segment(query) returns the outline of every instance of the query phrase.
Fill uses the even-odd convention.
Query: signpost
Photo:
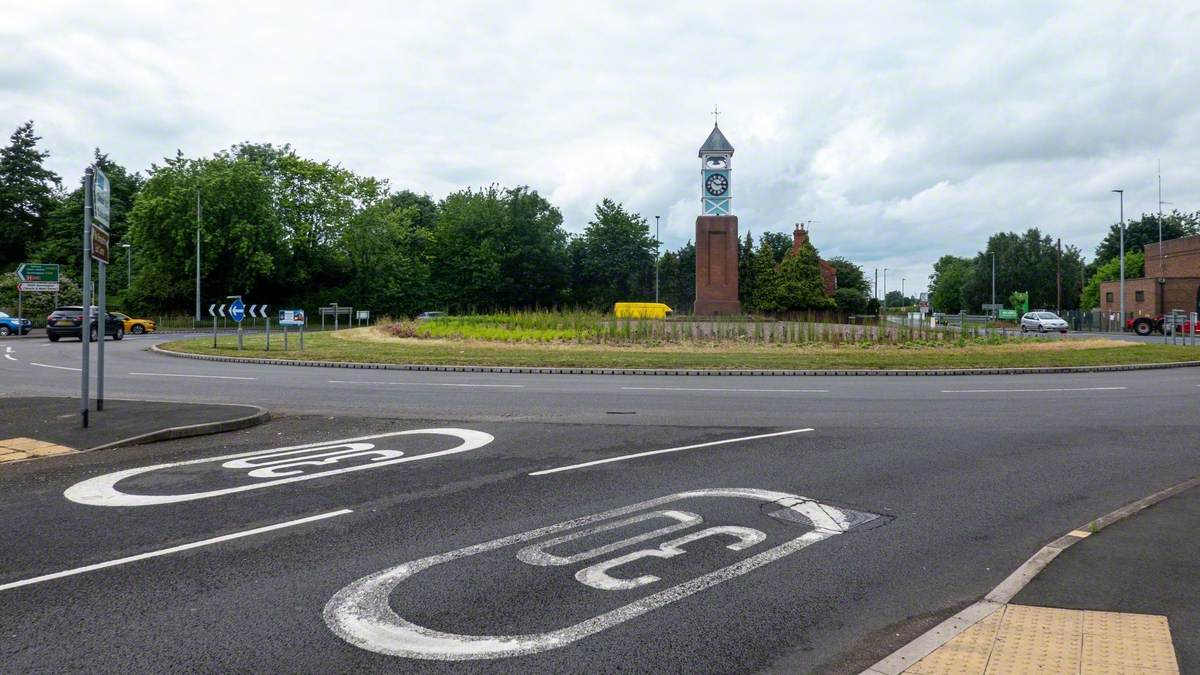
[[[254,317],[263,318],[265,322],[265,351],[270,351],[270,316],[268,312],[269,305],[264,304],[262,305],[251,305],[248,312],[249,316]]]
[[[91,274],[92,234],[94,203],[94,182],[95,169],[89,165],[85,170],[84,179],[84,217],[82,237],[82,259],[83,271],[82,275],[81,350],[81,385],[80,408],[82,428],[88,428],[89,402],[89,372],[90,366],[89,341],[91,322]]]
[[[359,327],[365,322],[369,324],[370,312],[367,310],[357,310],[356,315]]]
[[[1004,309],[1002,308],[998,310],[998,318],[1004,320],[1015,320],[1017,317],[1017,311],[1014,309]]]
[[[237,329],[238,349],[242,351],[243,345],[243,337],[242,322],[245,317],[245,307],[240,296],[226,296],[230,299],[233,299],[233,303],[230,304],[229,315],[237,324]]]
[[[303,309],[292,309],[290,310],[280,310],[278,316],[278,322],[284,331],[284,350],[288,351],[288,327],[299,327],[300,343],[300,351],[303,351],[303,340],[304,328],[306,321]]]
[[[110,196],[111,190],[110,183],[103,171],[97,165],[94,169],[93,208],[93,221],[102,225],[106,228],[110,226]]]

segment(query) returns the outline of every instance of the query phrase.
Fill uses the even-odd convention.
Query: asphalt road
[[[232,434],[0,466],[0,670],[6,672],[109,671],[406,672],[856,672],[987,591],[1045,542],[1120,505],[1199,473],[1195,443],[1200,371],[1191,369],[1057,376],[858,378],[545,376],[430,373],[242,365],[175,359],[143,351],[154,337],[107,344],[109,397],[256,404],[277,415],[268,425]],[[79,387],[79,343],[0,344],[0,383],[7,394],[72,395]],[[69,576],[37,578],[90,565],[109,565]],[[104,480],[109,473],[190,461]]]

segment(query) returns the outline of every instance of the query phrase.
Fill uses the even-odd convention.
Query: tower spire
[[[721,113],[718,108],[716,104],[714,104],[714,109],[711,114],[714,116],[714,127],[718,127],[718,117]]]

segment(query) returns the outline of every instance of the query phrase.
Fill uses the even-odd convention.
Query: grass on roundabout
[[[374,327],[305,334],[305,351],[299,352],[296,333],[290,335],[288,352],[283,350],[283,334],[273,331],[270,352],[264,351],[265,341],[261,334],[244,336],[244,350],[237,351],[236,336],[221,336],[214,350],[211,337],[183,340],[161,345],[166,349],[197,354],[322,361],[397,364],[588,368],[745,370],[750,369],[853,369],[876,370],[909,369],[1066,367],[1110,365],[1130,365],[1200,361],[1200,350],[1169,345],[1126,342],[1109,339],[1063,339],[1058,337],[999,340],[978,339],[940,344],[883,345],[850,343],[778,344],[662,344],[658,346],[555,343],[525,343],[392,337]]]

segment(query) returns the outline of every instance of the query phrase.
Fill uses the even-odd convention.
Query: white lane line
[[[31,365],[48,368],[74,371],[79,372],[82,370],[79,368],[67,367],[44,364],[36,362],[30,362],[30,366]]]
[[[781,436],[813,431],[813,428],[803,428],[779,432],[728,439],[659,450],[649,451],[613,457],[533,472],[527,475],[538,476],[614,462],[662,454],[733,443]]]
[[[508,384],[483,384],[461,383],[443,383],[421,382],[388,382],[331,380],[327,383],[340,384],[353,384],[372,385],[395,386],[431,386],[454,387],[495,388],[524,388],[526,385]]]
[[[1099,391],[1124,390],[1128,387],[1120,386],[1112,387],[1092,387],[1070,388],[1041,388],[1019,389],[981,389],[959,390],[941,390],[941,393],[1017,393],[1040,392],[1060,392],[1083,391]]]
[[[203,375],[181,374],[153,373],[145,372],[131,372],[127,375],[138,376],[169,377],[200,378],[205,379],[251,380],[259,379],[255,377],[231,376]]]
[[[5,358],[12,361],[18,360],[11,355],[12,350],[11,346],[6,346],[6,353],[4,354]]]
[[[622,390],[637,391],[673,391],[696,392],[760,392],[783,393],[829,393],[828,389],[784,389],[730,388],[696,388],[674,387],[621,387]]]
[[[11,589],[128,563],[178,552],[284,528],[351,513],[352,509],[343,509],[335,511],[221,536],[167,548],[53,573],[0,585],[0,591]]]

